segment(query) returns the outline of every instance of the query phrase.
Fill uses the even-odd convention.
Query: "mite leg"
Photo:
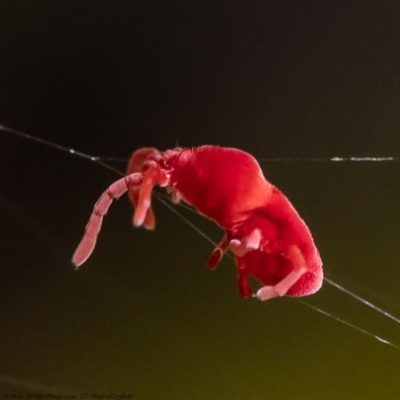
[[[155,216],[151,207],[147,211],[143,224],[143,227],[148,230],[153,230],[155,227]],[[131,188],[129,191],[129,197],[133,205],[134,209],[134,211],[137,207],[139,201],[140,187],[138,188]],[[133,214],[132,222],[134,225],[134,219],[135,211]]]
[[[214,269],[218,264],[227,250],[229,245],[229,240],[226,234],[225,234],[221,241],[218,244],[211,254],[207,261],[207,265],[210,269]]]
[[[261,238],[261,231],[258,229],[254,229],[250,234],[242,239],[243,240],[235,239],[229,240],[226,233],[211,254],[207,262],[207,266],[212,269],[215,268],[222,258],[225,253],[229,248],[236,256],[241,257],[245,255],[248,252],[252,250],[258,249],[260,244]]]
[[[254,229],[251,233],[240,240],[238,239],[232,239],[229,243],[229,247],[231,251],[235,254],[236,258],[238,277],[238,286],[240,294],[243,298],[247,298],[251,296],[251,289],[248,270],[246,265],[244,256],[249,252],[258,249],[260,245],[262,234],[260,229]]]
[[[307,272],[307,268],[305,260],[298,246],[292,245],[288,247],[286,254],[292,262],[293,266],[293,270],[284,278],[280,282],[273,286],[265,286],[258,290],[256,296],[259,300],[264,301],[277,297],[284,296],[293,285]]]
[[[154,162],[160,155],[159,151],[154,148],[149,148],[145,147],[137,150],[133,153],[128,166],[127,173],[128,175],[135,172],[143,173],[143,166],[146,164],[155,167],[158,165]],[[143,223],[143,227],[149,230],[153,230],[155,227],[155,217],[153,212],[150,207],[147,212]],[[137,206],[140,192],[139,188],[131,188],[129,191],[129,197],[132,203],[135,211]]]
[[[243,256],[250,251],[258,249],[261,241],[261,231],[258,229],[254,229],[250,234],[242,239],[243,240],[235,239],[229,240],[229,239],[226,233],[225,235],[211,254],[207,262],[207,266],[210,268],[215,268],[222,258],[225,252],[229,249],[235,254],[237,267],[238,279],[238,287],[240,294],[243,298],[247,298],[251,296],[251,289],[248,271],[245,263],[245,259]]]
[[[239,257],[243,257],[247,252],[254,250],[258,250],[262,236],[261,230],[256,228],[249,235],[245,236],[242,240],[238,239],[232,239],[229,244],[229,248],[235,255]]]
[[[244,298],[246,298],[250,297],[252,293],[250,284],[249,275],[244,261],[245,261],[243,257],[236,257],[238,276],[238,287],[240,295]]]
[[[133,173],[115,182],[104,192],[96,203],[88,223],[87,223],[83,237],[76,250],[73,256],[72,261],[75,266],[78,267],[88,259],[94,249],[104,216],[107,212],[113,200],[117,199],[134,185],[139,185],[142,179],[142,173]]]
[[[180,203],[182,201],[183,197],[182,193],[177,189],[173,187],[169,187],[168,189],[167,187],[167,192],[171,197],[172,202],[176,204]]]
[[[138,227],[144,224],[146,217],[151,209],[151,196],[153,187],[156,183],[161,186],[166,186],[168,182],[169,176],[165,171],[154,167],[150,168],[143,173],[143,177],[142,184],[139,190],[139,195],[133,219],[134,226]]]

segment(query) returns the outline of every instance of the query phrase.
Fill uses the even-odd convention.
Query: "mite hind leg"
[[[294,245],[290,245],[285,253],[285,254],[292,262],[293,267],[292,271],[288,274],[279,282],[273,286],[265,286],[258,290],[255,296],[261,301],[265,301],[276,297],[280,297],[285,295],[289,290],[307,271],[307,266],[304,258],[298,246]]]

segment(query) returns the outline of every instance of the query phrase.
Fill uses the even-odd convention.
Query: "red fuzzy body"
[[[251,216],[253,210],[261,208],[267,204],[271,196],[273,187],[266,181],[259,166],[253,157],[242,151],[235,149],[212,146],[204,146],[197,148],[185,150],[167,160],[173,169],[171,180],[172,184],[183,194],[185,201],[193,205],[204,215],[214,220],[223,228],[229,230],[234,228],[237,224]]]
[[[186,202],[196,207],[201,214],[213,220],[225,230],[229,239],[243,238],[256,228],[260,228],[263,236],[259,249],[251,251],[244,256],[248,271],[265,285],[275,285],[292,270],[291,260],[284,255],[288,245],[297,245],[303,254],[308,272],[301,277],[298,282],[289,289],[287,295],[298,296],[311,294],[318,290],[322,283],[322,263],[309,230],[287,198],[275,187],[266,180],[256,159],[246,152],[236,149],[207,145],[201,147],[165,153],[166,169],[171,172],[170,184],[180,192]]]

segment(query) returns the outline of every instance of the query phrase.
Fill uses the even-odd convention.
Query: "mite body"
[[[283,295],[302,296],[314,293],[321,287],[323,277],[321,260],[308,228],[285,196],[275,187],[266,180],[258,163],[249,153],[236,149],[207,145],[196,148],[184,149],[178,148],[161,152],[153,148],[142,148],[133,153],[128,167],[127,176],[112,184],[100,198],[96,204],[82,240],[73,257],[73,263],[78,266],[85,262],[93,251],[103,218],[112,201],[127,191],[134,206],[133,222],[135,226],[143,226],[148,229],[155,228],[155,219],[151,206],[151,196],[153,185],[165,187],[175,202],[182,200],[192,205],[203,215],[215,221],[226,233],[209,258],[207,264],[211,268],[215,267],[228,249],[235,255],[238,274],[239,293],[246,298],[251,296],[249,273],[265,285],[256,294],[257,298],[264,300]]]

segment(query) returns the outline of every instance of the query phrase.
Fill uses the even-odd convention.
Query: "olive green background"
[[[396,1],[212,1],[0,1],[0,123],[91,155],[128,158],[140,146],[155,146],[161,150],[205,144],[238,147],[255,155],[268,179],[286,193],[309,226],[320,251],[327,276],[396,315],[400,315],[400,184],[400,163],[391,162],[282,161],[286,159],[327,158],[337,156],[400,156],[400,12]],[[239,298],[233,262],[227,257],[213,273],[203,266],[213,246],[157,200],[153,201],[158,224],[154,232],[131,228],[131,206],[125,197],[111,206],[92,257],[77,273],[69,263],[97,197],[119,176],[93,162],[0,131],[0,387],[1,396],[35,394],[78,394],[82,399],[122,393],[137,399],[400,399],[400,352],[286,297],[264,303]],[[320,292],[304,301],[400,345],[400,327],[325,283]],[[212,240],[219,240],[221,231],[203,217],[177,209]],[[113,163],[123,172],[125,163]]]

